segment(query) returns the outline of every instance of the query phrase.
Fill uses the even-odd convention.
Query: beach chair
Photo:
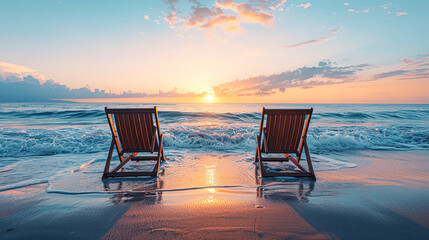
[[[306,140],[306,137],[313,109],[267,109],[263,108],[262,111],[259,133],[256,138],[257,142],[255,157],[255,161],[259,162],[259,172],[262,177],[289,176],[294,177],[307,177],[315,179],[315,176]],[[268,172],[264,166],[264,162],[282,162],[285,161],[290,161],[299,169],[276,172]],[[305,152],[308,170],[301,166],[300,162],[303,148]],[[285,155],[280,157],[262,157],[263,154],[268,156],[272,154],[280,154]],[[296,158],[293,157],[289,154],[295,154]],[[264,126],[265,115],[266,117],[266,122]]]
[[[160,130],[157,108],[112,109],[106,107],[105,110],[110,128],[112,133],[112,139],[102,179],[114,177],[156,176],[158,171],[161,160],[165,160],[162,142],[163,137]],[[120,171],[129,160],[138,161],[157,161],[152,171]],[[112,171],[109,171],[111,160],[114,147],[116,147],[120,162]],[[136,156],[140,153],[150,153],[150,155],[142,156]],[[125,160],[123,154],[129,154]]]

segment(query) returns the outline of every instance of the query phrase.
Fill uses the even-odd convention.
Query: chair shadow
[[[128,178],[118,178],[108,179],[103,181],[103,187],[106,192],[120,192],[114,194],[110,199],[112,203],[117,204],[125,203],[130,202],[136,202],[143,201],[143,204],[148,205],[153,205],[162,203],[162,193],[161,189],[163,189],[164,182],[162,177],[165,173],[165,169],[163,169],[158,173],[158,177],[150,177]],[[132,186],[132,189],[129,188]]]
[[[258,175],[258,167],[255,167],[255,181],[258,186],[256,190],[257,197],[275,201],[287,201],[308,202],[310,201],[311,193],[314,189],[315,185],[315,181],[307,178],[282,177],[268,178],[260,178]]]

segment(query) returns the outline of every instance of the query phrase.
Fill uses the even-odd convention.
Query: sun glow
[[[206,101],[211,102],[214,100],[214,96],[210,94],[209,93],[206,97]]]

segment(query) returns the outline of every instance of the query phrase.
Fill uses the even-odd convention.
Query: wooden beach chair
[[[300,177],[307,177],[315,179],[315,176],[306,140],[307,131],[309,126],[313,109],[264,109],[263,107],[259,133],[257,137],[257,144],[255,156],[255,161],[259,162],[260,175],[263,177],[285,176]],[[267,172],[264,166],[264,162],[282,162],[285,161],[291,161],[299,170],[275,172]],[[301,166],[300,162],[303,148],[305,152],[308,170]],[[266,155],[273,154],[280,154],[285,155],[280,157],[262,157],[262,154]],[[296,158],[293,157],[289,154],[295,154]],[[266,117],[266,122],[264,126],[265,115]]]
[[[161,160],[165,160],[162,142],[163,137],[160,130],[157,108],[112,109],[106,107],[105,110],[110,128],[112,133],[112,139],[102,179],[113,177],[155,176],[157,175]],[[120,171],[129,160],[138,161],[157,161],[152,171]],[[112,171],[109,171],[114,145],[116,147],[120,162]],[[147,156],[136,156],[140,153],[151,153]],[[129,154],[125,160],[124,157],[125,153]]]

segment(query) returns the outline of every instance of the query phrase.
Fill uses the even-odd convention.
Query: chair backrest
[[[156,121],[155,123],[158,129],[158,133],[160,134],[158,116],[156,108],[157,107],[151,108],[116,109],[111,109],[106,107],[105,110],[113,136],[115,139],[117,148],[120,155],[126,152],[138,152],[149,151],[151,150],[154,136],[154,130],[155,128],[153,120],[153,115],[155,115]]]
[[[289,153],[295,153],[300,154],[302,150],[303,138],[306,137],[307,130],[309,125],[313,109],[267,109],[263,108],[261,123],[260,134],[263,128],[263,123],[265,115],[267,116],[266,120],[265,131],[266,142],[267,152],[276,153],[274,152]]]

